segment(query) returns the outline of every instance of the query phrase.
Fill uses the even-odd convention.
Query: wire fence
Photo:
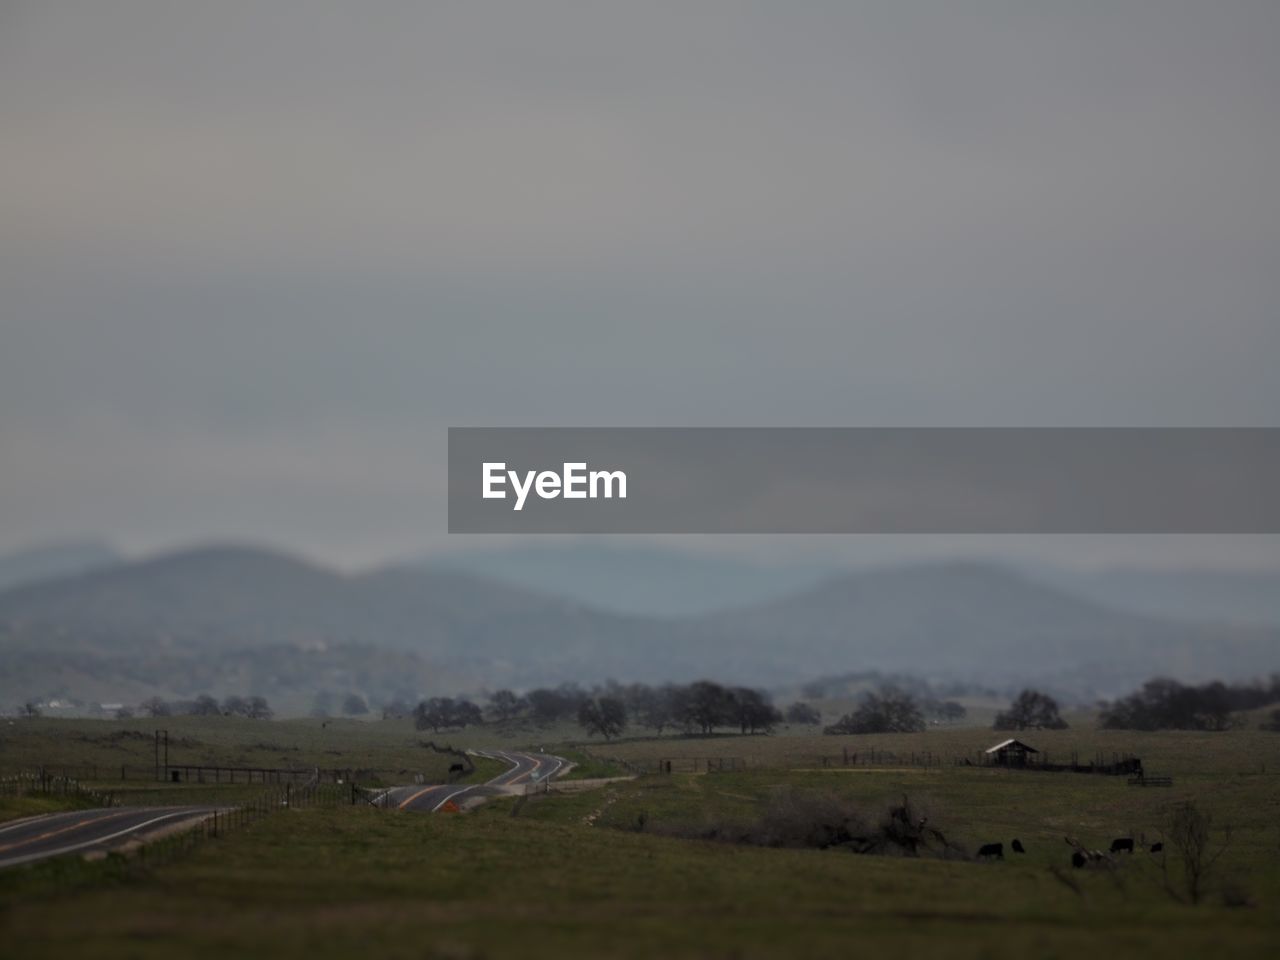
[[[606,756],[585,750],[581,751],[593,760],[613,764],[635,775],[738,772],[760,769],[802,769],[852,767],[875,767],[894,768],[909,767],[938,768],[949,762],[948,756],[930,751],[898,752],[873,748],[854,750],[846,748],[839,754],[792,754],[785,758],[754,756],[679,756],[648,758],[625,758]]]
[[[292,783],[301,784],[317,781],[335,784],[349,783],[353,780],[368,782],[412,776],[415,771],[361,768],[295,767],[261,767],[179,763],[141,764],[85,764],[50,764],[41,766],[38,774],[88,782],[160,781],[178,783],[263,785]]]
[[[76,797],[91,805],[112,806],[115,801],[112,792],[86,786],[78,779],[61,775],[55,775],[42,770],[36,773],[23,773],[0,777],[0,796],[45,796]]]
[[[1099,753],[1087,759],[1074,752],[1060,757],[1042,753],[1010,755],[980,751],[964,754],[936,752],[930,750],[896,751],[873,747],[853,748],[845,746],[839,754],[791,754],[784,756],[681,756],[634,758],[610,756],[585,748],[578,748],[592,761],[614,765],[635,775],[698,774],[773,769],[795,770],[840,768],[935,769],[950,766],[1029,770],[1047,772],[1071,772],[1118,776],[1141,777],[1143,770],[1140,758],[1128,753]]]
[[[314,782],[298,787],[288,783],[281,789],[270,790],[251,800],[213,811],[191,825],[145,842],[137,850],[137,861],[142,866],[156,866],[169,863],[193,852],[208,843],[248,827],[274,813],[320,807],[335,808],[349,803],[350,790],[333,784]]]

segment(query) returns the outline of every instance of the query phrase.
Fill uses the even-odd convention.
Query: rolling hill
[[[973,563],[930,564],[844,575],[790,596],[695,617],[647,617],[609,612],[470,574],[405,564],[348,576],[284,554],[245,547],[211,547],[155,557],[0,592],[0,698],[10,703],[34,695],[126,700],[144,693],[251,692],[302,699],[321,689],[356,689],[376,698],[580,680],[686,680],[698,676],[768,686],[857,669],[905,671],[932,678],[974,679],[999,687],[1036,679],[1084,697],[1116,695],[1156,672],[1191,679],[1250,676],[1280,668],[1280,631],[1269,628],[1182,622],[1117,611],[993,565]]]

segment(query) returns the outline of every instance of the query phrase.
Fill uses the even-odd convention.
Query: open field
[[[3,872],[0,876],[0,940],[24,957],[345,956],[357,951],[386,957],[846,957],[851,951],[915,956],[1073,957],[1092,949],[1126,957],[1271,956],[1280,947],[1280,736],[1246,729],[1213,734],[1099,732],[1090,728],[1025,735],[1052,753],[1136,752],[1150,767],[1176,777],[1172,789],[1128,787],[1124,777],[980,769],[944,763],[929,768],[812,768],[806,758],[850,748],[964,754],[1000,738],[992,730],[934,730],[904,737],[669,737],[593,744],[599,757],[746,756],[753,766],[738,772],[647,776],[572,793],[498,799],[460,816],[380,812],[365,805],[283,811],[164,865],[52,862]],[[1007,845],[1004,862],[860,855],[845,850],[787,849],[692,838],[714,830],[731,835],[783,800],[822,796],[879,817],[893,803],[908,795],[912,806],[969,856],[982,842]],[[1231,837],[1199,907],[1177,902],[1163,889],[1162,863],[1175,875],[1177,862],[1147,852],[1118,856],[1115,869],[1071,870],[1064,834],[1105,849],[1112,838],[1161,839],[1174,805],[1189,800],[1213,815],[1215,848]],[[310,722],[192,721],[182,735],[220,758],[244,749],[244,736],[315,750]],[[128,729],[129,722],[37,722],[4,728],[8,745],[25,757],[59,743],[64,735]],[[341,732],[356,749],[380,756],[435,756],[415,745],[417,732],[379,722]],[[583,762],[583,773],[615,771],[572,745],[557,748]],[[111,747],[103,740],[67,737],[86,760]],[[167,797],[183,795],[185,785],[146,784]],[[1028,852],[1013,855],[1009,843],[1018,836]],[[342,755],[334,763],[355,765],[356,755]]]
[[[100,779],[119,778],[119,767],[152,768],[154,763],[154,730],[169,731],[169,764],[273,768],[357,768],[400,774],[408,781],[417,773],[429,780],[444,780],[452,759],[423,746],[433,740],[438,747],[470,745],[458,731],[442,736],[415,730],[411,722],[300,719],[267,721],[230,717],[181,717],[111,720],[39,718],[0,724],[0,773],[28,771],[44,766],[55,772],[64,767],[100,766]]]
[[[674,758],[711,757],[739,758],[749,766],[790,767],[819,764],[821,757],[841,757],[845,748],[865,758],[878,751],[905,757],[930,755],[944,765],[954,765],[955,758],[972,757],[999,741],[1015,735],[1058,761],[1068,761],[1074,753],[1086,764],[1096,755],[1133,754],[1141,758],[1149,774],[1185,776],[1280,772],[1280,734],[1252,728],[1219,733],[1184,731],[1142,732],[1098,729],[1089,725],[1051,731],[1029,731],[1018,734],[978,728],[934,728],[922,733],[849,736],[827,736],[817,733],[781,737],[765,736],[669,737],[658,739],[623,739],[609,744],[597,743],[591,747],[593,753],[641,763]]]

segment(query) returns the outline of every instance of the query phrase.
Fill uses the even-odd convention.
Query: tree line
[[[204,694],[190,700],[166,700],[157,696],[142,701],[136,708],[122,707],[115,712],[118,719],[128,719],[138,715],[155,718],[174,716],[237,716],[252,719],[273,719],[274,712],[265,698],[257,695],[245,696],[232,695],[220,700],[210,695]]]
[[[1151,679],[1135,692],[1103,706],[1099,718],[1100,727],[1111,729],[1156,730],[1169,729],[1213,731],[1227,730],[1235,724],[1233,713],[1261,708],[1280,702],[1280,672],[1263,681],[1247,684],[1228,684],[1218,681],[1191,686],[1168,678]],[[1280,729],[1280,711],[1274,711],[1267,729]]]
[[[806,705],[795,705],[784,715],[764,691],[703,680],[691,683],[659,685],[610,683],[585,689],[576,684],[536,688],[522,694],[504,688],[490,693],[483,707],[465,698],[435,697],[427,699],[410,708],[402,700],[384,707],[384,717],[412,715],[416,728],[436,732],[494,721],[501,722],[524,719],[541,726],[574,721],[590,736],[601,735],[608,741],[630,727],[653,731],[659,735],[668,730],[706,734],[729,727],[743,734],[768,734],[781,722],[820,723],[820,714]]]
[[[797,701],[781,711],[764,690],[700,680],[689,684],[608,683],[587,688],[571,683],[533,689],[521,694],[509,689],[495,690],[480,704],[463,697],[432,697],[415,703],[401,696],[381,706],[382,719],[413,719],[418,729],[437,732],[494,722],[525,720],[540,726],[575,722],[589,735],[611,739],[628,729],[708,735],[728,728],[743,734],[769,734],[780,724],[819,726],[823,714],[809,702]],[[1218,681],[1191,686],[1168,678],[1154,678],[1126,697],[1099,704],[1098,725],[1106,729],[1223,731],[1237,724],[1234,714],[1280,703],[1279,672],[1263,682],[1229,684]],[[966,717],[966,708],[955,700],[939,700],[924,683],[909,690],[892,682],[863,693],[855,708],[822,729],[827,735],[919,732],[931,722],[954,722]],[[220,700],[204,693],[192,699],[166,700],[157,696],[117,711],[117,717],[220,716],[271,719],[275,714],[265,697],[231,695]],[[1030,687],[1021,691],[995,718],[993,729],[1011,731],[1067,728],[1055,697]],[[326,718],[333,709],[352,717],[370,714],[370,705],[359,693],[337,694],[321,691],[311,715]],[[39,706],[28,702],[20,712],[25,716],[40,716]],[[1280,731],[1280,709],[1262,727]]]

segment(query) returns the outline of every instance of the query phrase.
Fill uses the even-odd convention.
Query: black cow
[[[1020,854],[1025,854],[1026,851],[1019,838],[1013,838],[1011,845],[1013,851]]]
[[[455,763],[450,765],[449,770],[449,774],[460,773],[465,773],[465,766],[461,763]]]
[[[1003,843],[990,843],[982,845],[977,853],[977,858],[986,858],[999,859],[1003,860]]]
[[[1158,853],[1163,851],[1163,842],[1156,842],[1150,845],[1150,853]]]
[[[1071,860],[1073,868],[1079,869],[1084,867],[1087,861],[1086,854],[1080,850],[1075,850],[1072,855]]]
[[[1134,852],[1134,840],[1131,838],[1117,838],[1112,841],[1109,852],[1113,854],[1119,852],[1127,852],[1131,854]]]

